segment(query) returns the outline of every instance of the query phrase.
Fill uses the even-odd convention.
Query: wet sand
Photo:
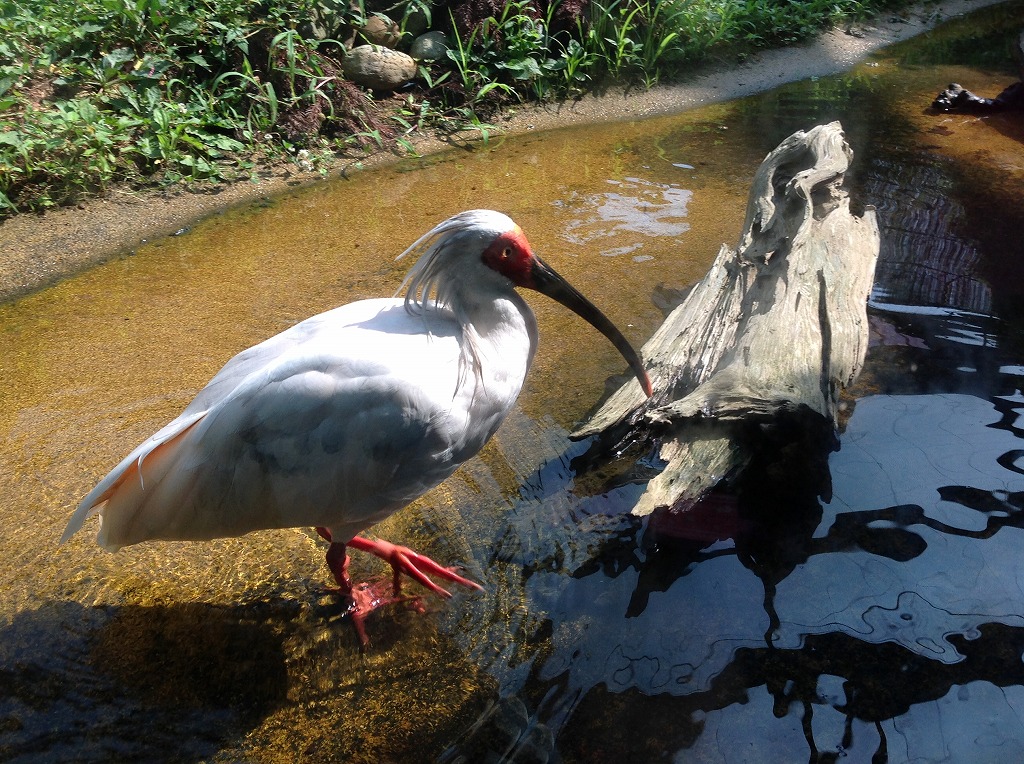
[[[294,165],[283,164],[265,169],[258,181],[215,186],[200,192],[155,190],[141,193],[119,188],[75,206],[43,213],[19,215],[0,224],[0,303],[39,289],[84,268],[131,251],[148,240],[175,233],[210,215],[239,204],[256,202],[295,187],[324,180],[318,172],[303,173]],[[997,4],[1000,0],[943,0],[935,3],[920,3],[904,16],[885,15],[873,21],[827,32],[808,44],[755,54],[739,66],[709,65],[680,84],[658,86],[649,90],[608,91],[567,103],[519,109],[499,125],[503,135],[604,121],[629,120],[674,113],[767,90],[788,82],[845,71],[879,48],[913,37],[959,15]],[[328,172],[328,178],[398,159],[384,152],[358,161],[341,159]],[[416,143],[418,152],[426,154],[447,148],[449,144],[425,137]],[[936,93],[948,83],[936,81]]]

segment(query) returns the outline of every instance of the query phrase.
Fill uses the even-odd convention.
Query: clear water
[[[1024,5],[1012,2],[883,53],[844,76],[800,83],[757,97],[662,119],[528,135],[338,181],[208,220],[191,230],[0,308],[0,758],[10,761],[660,761],[1012,761],[1024,758],[1024,435],[1017,419],[1023,407],[1024,120],[1011,114],[981,118],[927,114],[930,98],[950,80],[991,96],[1015,78],[1004,44],[1024,23]],[[643,486],[620,479],[630,461],[581,473],[568,435],[623,367],[615,352],[579,320],[531,296],[541,325],[541,351],[519,406],[484,452],[422,501],[373,530],[467,569],[487,590],[427,604],[426,615],[394,606],[371,618],[372,648],[364,654],[324,587],[323,545],[307,528],[202,544],[145,544],[108,556],[84,533],[60,549],[55,544],[75,503],[122,455],[177,413],[230,355],[310,314],[350,300],[393,293],[408,266],[393,257],[435,222],[460,209],[487,206],[510,212],[542,255],[593,299],[638,345],[653,332],[674,292],[702,277],[721,243],[738,237],[750,178],[766,152],[795,130],[840,118],[857,158],[850,180],[857,200],[878,207],[884,243],[871,310],[873,341],[865,372],[846,400],[840,450],[830,457],[831,501],[818,500],[806,475],[766,476],[750,491],[702,505],[695,514],[636,522],[627,513]],[[355,559],[356,577],[383,574],[376,560]]]

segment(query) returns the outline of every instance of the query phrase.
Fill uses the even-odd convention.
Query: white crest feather
[[[405,308],[411,315],[419,315],[430,309],[449,309],[454,304],[453,291],[459,282],[459,259],[466,255],[481,255],[486,247],[498,236],[515,228],[514,220],[502,213],[484,208],[462,212],[447,219],[419,238],[395,260],[411,255],[419,255],[417,260],[395,294],[405,293]],[[481,361],[477,346],[479,339],[469,323],[461,322],[463,326],[463,343],[466,350],[460,363],[459,388],[464,385],[470,365],[478,384],[483,383]]]

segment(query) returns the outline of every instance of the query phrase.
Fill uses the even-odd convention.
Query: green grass
[[[647,85],[674,78],[685,66],[709,56],[800,41],[828,25],[906,2],[895,0],[591,0],[589,11],[568,24],[555,18],[559,5],[527,0],[513,0],[460,35],[453,33],[456,6],[433,5],[429,18],[433,27],[447,32],[452,43],[448,59],[423,68],[416,88],[383,102],[361,92],[341,76],[342,44],[336,40],[315,40],[301,34],[313,0],[0,0],[0,216],[70,203],[120,183],[141,187],[248,178],[260,161],[302,156],[302,161],[365,148],[410,151],[415,133],[473,129],[486,138],[489,118],[511,103],[570,97],[609,81]],[[358,8],[348,15],[355,25],[365,16]],[[417,0],[408,8],[432,8]]]

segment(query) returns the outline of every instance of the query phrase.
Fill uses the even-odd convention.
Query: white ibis
[[[341,592],[352,600],[353,619],[364,642],[363,619],[374,605],[355,591],[347,574],[346,546],[367,551],[391,563],[397,597],[400,573],[407,573],[437,595],[451,596],[425,574],[472,587],[481,587],[410,549],[356,536],[434,487],[482,448],[511,410],[537,349],[536,317],[514,287],[532,288],[555,299],[591,323],[619,349],[649,395],[651,386],[638,354],[604,315],[534,254],[521,229],[503,213],[474,209],[447,219],[415,242],[403,255],[420,253],[403,286],[405,298],[361,300],[314,316],[232,358],[179,416],[130,453],[81,501],[62,536],[61,544],[78,531],[93,513],[102,516],[97,542],[109,550],[149,540],[200,540],[236,536],[262,529],[313,526],[330,543],[326,560]]]

